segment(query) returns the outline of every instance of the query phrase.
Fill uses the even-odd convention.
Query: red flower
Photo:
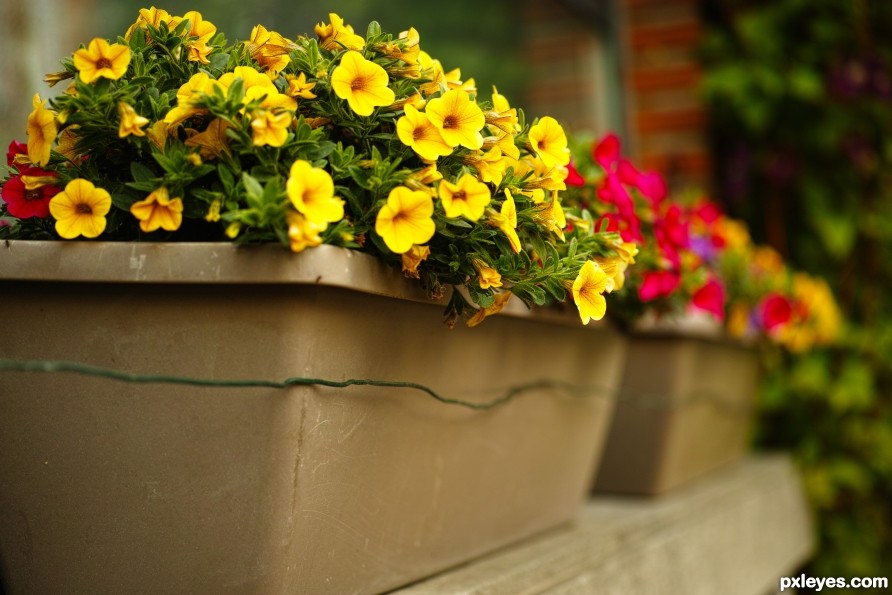
[[[606,170],[610,169],[618,161],[620,154],[620,142],[618,137],[614,133],[609,133],[600,140],[593,148],[592,155],[594,160]]]
[[[669,296],[679,287],[681,280],[679,272],[671,270],[661,270],[657,271],[648,271],[644,273],[643,280],[638,292],[640,300],[645,302]]]
[[[569,172],[567,177],[565,180],[565,184],[569,186],[578,187],[585,187],[585,180],[575,167],[571,159],[567,167]]]
[[[618,163],[617,173],[620,179],[623,183],[637,188],[644,197],[648,198],[653,206],[657,205],[668,195],[668,188],[662,175],[657,172],[639,172],[630,161],[623,159]]]
[[[719,321],[723,321],[725,316],[725,291],[724,287],[720,281],[714,278],[710,278],[707,282],[696,291],[692,297],[692,305],[711,314]]]
[[[62,190],[56,185],[45,185],[29,191],[20,176],[13,176],[3,184],[0,195],[6,204],[7,212],[11,215],[20,219],[25,219],[33,217],[44,218],[49,217],[49,203],[51,198]],[[54,174],[35,168],[29,168],[29,175],[42,176],[51,176]]]
[[[777,293],[773,293],[765,297],[759,305],[759,312],[762,324],[765,330],[769,332],[778,327],[790,321],[793,313],[793,305],[787,297]]]
[[[11,167],[16,166],[16,156],[23,155],[27,160],[27,144],[12,140],[8,148],[7,155],[7,165]]]

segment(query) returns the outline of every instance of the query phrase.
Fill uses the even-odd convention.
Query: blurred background
[[[494,86],[531,117],[553,115],[572,133],[592,137],[614,130],[623,140],[624,149],[640,167],[661,171],[674,191],[696,188],[720,202],[730,214],[748,222],[755,242],[774,245],[794,267],[828,279],[848,319],[844,339],[833,347],[797,355],[776,351],[766,353],[755,448],[789,450],[797,460],[815,516],[820,545],[806,572],[813,576],[892,576],[892,300],[886,290],[892,280],[892,44],[892,1],[880,0],[455,0],[422,10],[415,1],[171,0],[156,5],[178,15],[195,9],[233,39],[245,39],[258,22],[289,37],[313,33],[313,26],[335,11],[361,35],[372,18],[388,31],[419,30],[422,47],[448,70],[457,68],[485,94]],[[0,47],[4,55],[0,93],[0,138],[25,140],[25,123],[35,91],[46,97],[62,90],[47,88],[42,75],[59,69],[59,60],[96,36],[113,38],[124,33],[145,3],[127,0],[0,0]]]

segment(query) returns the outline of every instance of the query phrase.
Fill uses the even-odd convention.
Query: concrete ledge
[[[814,544],[812,524],[795,468],[785,455],[753,457],[658,498],[595,497],[574,524],[548,533],[401,590],[400,595],[464,594],[469,595],[526,594],[530,593],[632,595],[640,593],[684,593],[688,595],[761,595],[777,592],[779,577],[794,574],[799,565],[808,559]]]

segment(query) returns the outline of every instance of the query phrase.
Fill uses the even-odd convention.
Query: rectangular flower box
[[[595,492],[656,495],[678,488],[705,474],[742,458],[747,451],[758,379],[758,360],[753,348],[713,334],[650,331],[632,333],[615,410],[595,481]]]
[[[587,494],[604,439],[625,354],[625,338],[605,325],[581,326],[575,313],[526,312],[493,316],[479,327],[447,329],[441,322],[442,309],[396,271],[361,253],[324,246],[294,256],[278,247],[238,248],[229,244],[153,244],[14,241],[0,247],[0,275],[5,309],[3,359],[73,361],[100,368],[99,373],[0,371],[0,572],[7,595],[68,592],[97,593],[377,593],[398,587],[574,518]],[[282,381],[290,377],[403,381],[425,385],[444,397],[482,404],[513,388],[549,379],[604,389],[599,394],[577,394],[541,383],[488,411],[441,402],[417,388],[373,386],[209,386],[176,383],[185,379]],[[104,377],[102,370],[141,375],[127,379]]]

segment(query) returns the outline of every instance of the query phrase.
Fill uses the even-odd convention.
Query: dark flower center
[[[458,127],[458,119],[454,116],[447,116],[444,120],[443,124],[443,128],[454,128]]]
[[[106,58],[100,58],[96,63],[96,67],[97,69],[101,69],[112,68],[112,62]]]
[[[93,212],[92,208],[89,204],[83,203],[79,203],[76,207],[76,211],[80,214],[92,214]]]

